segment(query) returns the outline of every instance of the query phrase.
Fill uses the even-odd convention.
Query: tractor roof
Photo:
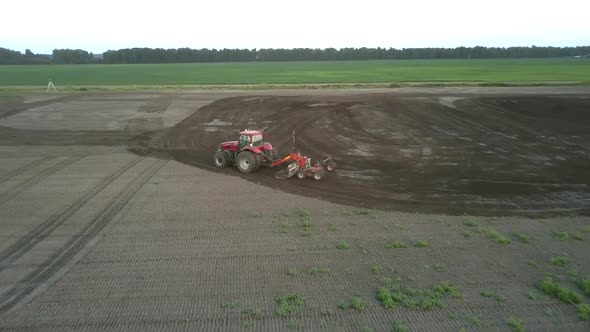
[[[247,129],[244,131],[240,132],[240,135],[250,136],[257,135],[262,135],[263,133],[262,131],[256,130],[251,130]]]

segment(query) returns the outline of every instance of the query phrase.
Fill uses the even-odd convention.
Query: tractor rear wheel
[[[220,168],[224,168],[228,166],[229,162],[229,156],[223,151],[217,151],[214,156],[214,163],[216,167]]]
[[[249,151],[243,151],[238,155],[236,159],[236,163],[238,168],[241,172],[246,174],[250,173],[256,169],[257,162],[256,161],[256,155],[253,153]]]
[[[262,158],[261,154],[254,154],[255,160],[255,170],[259,169],[259,166],[260,168],[262,162]]]

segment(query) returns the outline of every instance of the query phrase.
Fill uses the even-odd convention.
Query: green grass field
[[[57,86],[110,85],[194,85],[261,84],[379,83],[432,82],[488,82],[492,83],[505,82],[570,82],[577,83],[590,81],[590,58],[563,58],[561,59],[489,59],[465,60],[404,60],[370,61],[290,62],[228,63],[101,65],[46,65],[0,66],[0,86],[44,86],[50,77]]]

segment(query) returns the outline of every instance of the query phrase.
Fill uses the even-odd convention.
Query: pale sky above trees
[[[344,1],[320,0],[271,0],[181,1],[177,0],[157,1],[102,0],[98,1],[62,0],[34,1],[7,1],[2,4],[3,17],[0,21],[0,46],[24,52],[27,47],[36,53],[49,53],[56,48],[78,48],[97,53],[112,49],[137,47],[188,48],[271,48],[383,47],[388,48],[482,46],[573,46],[590,45],[590,0],[539,1],[521,0],[468,1],[460,0],[385,1],[371,0]]]

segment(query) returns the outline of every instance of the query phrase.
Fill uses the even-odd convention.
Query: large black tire
[[[229,157],[226,152],[222,151],[217,151],[214,155],[214,163],[216,167],[220,168],[224,168],[228,166],[230,162]]]
[[[241,172],[246,174],[250,173],[256,169],[257,162],[256,160],[256,156],[253,152],[247,151],[243,151],[238,155],[236,159],[236,163],[238,168]]]
[[[303,170],[299,170],[296,174],[297,178],[301,180],[304,179],[305,179],[306,175],[304,171]]]
[[[260,167],[262,163],[262,155],[260,154],[254,154],[255,160],[255,170],[258,170]]]

